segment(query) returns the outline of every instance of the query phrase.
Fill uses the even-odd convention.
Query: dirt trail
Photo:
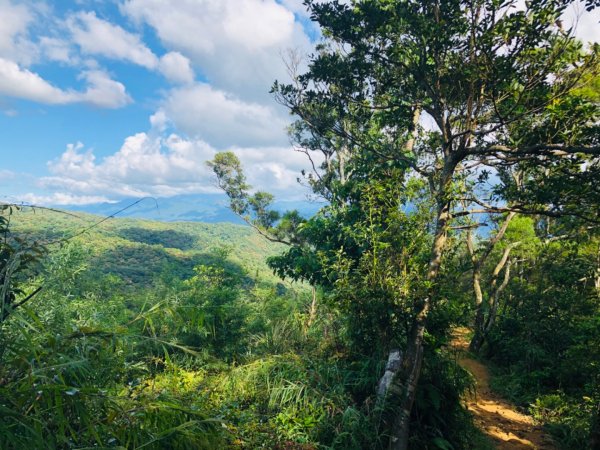
[[[518,412],[514,406],[502,399],[496,394],[492,392],[489,386],[489,374],[487,369],[484,365],[468,356],[468,340],[467,335],[469,331],[465,328],[459,328],[455,330],[452,346],[458,351],[458,363],[473,375],[476,381],[476,393],[465,399],[468,408],[474,416],[475,423],[483,432],[489,436],[498,450],[557,450],[551,438],[543,431],[541,427],[535,424],[530,416]]]

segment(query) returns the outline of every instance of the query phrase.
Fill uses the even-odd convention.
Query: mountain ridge
[[[137,198],[128,198],[112,203],[100,203],[84,205],[64,205],[58,208],[67,211],[91,213],[102,216],[111,216],[118,212],[118,217],[125,218],[136,218],[154,220],[162,222],[181,222],[224,223],[244,224],[243,220],[229,209],[227,197],[223,194],[189,194],[158,198],[151,197]],[[297,209],[303,216],[313,216],[323,204],[307,201],[276,201],[273,206],[275,210],[283,211]]]

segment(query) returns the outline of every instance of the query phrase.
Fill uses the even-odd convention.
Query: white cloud
[[[48,60],[71,64],[78,62],[78,58],[73,54],[73,50],[69,42],[59,38],[44,36],[42,36],[39,43],[41,51]]]
[[[175,135],[153,137],[146,133],[138,133],[127,138],[119,151],[97,162],[92,150],[84,150],[83,144],[70,144],[59,159],[47,163],[52,176],[41,178],[40,187],[64,190],[81,195],[134,196],[138,197],[147,195],[166,196],[191,192],[211,192],[216,189],[208,182],[209,172],[205,164],[214,154],[214,150],[204,142],[197,140],[187,140]]]
[[[48,104],[63,104],[73,102],[73,93],[64,91],[51,85],[37,74],[25,69],[21,69],[15,62],[0,58],[0,94],[18,98],[22,98]]]
[[[569,6],[563,15],[564,24],[565,28],[575,27],[575,36],[585,42],[598,42],[600,38],[600,8],[596,8],[590,12],[586,12],[584,2],[581,1],[575,2]]]
[[[2,15],[3,19],[0,23],[0,49],[4,50],[9,47],[14,43],[14,39],[19,35],[24,33],[28,25],[32,19],[30,12],[25,5],[14,4],[7,0],[2,0],[0,3],[0,12]]]
[[[57,192],[50,195],[40,195],[32,193],[29,193],[19,196],[19,203],[23,203],[29,205],[81,205],[101,203],[110,203],[115,202],[103,196],[85,196],[75,195],[68,193]]]
[[[194,79],[194,72],[191,66],[190,60],[178,52],[169,52],[161,57],[158,66],[160,72],[169,80],[176,83],[189,84],[193,83]]]
[[[69,144],[61,157],[47,163],[51,175],[38,180],[38,186],[45,190],[65,193],[72,196],[90,198],[99,196],[112,199],[118,198],[152,196],[163,197],[192,193],[217,193],[214,177],[206,162],[214,157],[217,150],[200,139],[188,139],[175,134],[162,134],[159,128],[153,127],[150,131],[129,136],[117,152],[98,161],[92,149],[86,149],[82,143]],[[299,192],[296,179],[303,168],[308,168],[309,164],[305,156],[285,146],[256,147],[236,147],[232,149],[242,161],[249,182],[256,189],[266,190],[286,199],[305,195],[304,191]],[[161,127],[163,118],[159,112],[153,116],[153,125]]]
[[[250,0],[238,0],[234,1],[224,1],[221,16],[222,20],[221,25],[225,36],[232,42],[242,47],[249,52],[256,52],[265,48],[273,48],[290,42],[294,29],[294,16],[287,10],[275,2]]]
[[[84,148],[83,143],[79,142],[75,144],[68,144],[66,149],[59,159],[48,163],[51,172],[60,174],[69,173],[71,177],[76,178],[87,177],[93,170],[95,165],[94,161],[95,157],[90,149],[84,153],[79,152]]]
[[[168,123],[168,119],[164,111],[165,110],[159,110],[151,116],[149,120],[153,130],[156,130],[161,133],[166,129]]]
[[[15,4],[8,0],[0,0],[0,57],[7,58],[18,62],[27,65],[37,58],[37,47],[29,40],[28,33],[28,28],[34,19],[34,12],[30,11],[26,5],[22,4]]]
[[[206,84],[197,84],[193,86],[178,88],[171,91],[165,101],[164,108],[166,115],[175,125],[179,129],[191,136],[197,136],[219,148],[233,145],[244,146],[269,145],[282,145],[287,143],[285,130],[288,120],[275,108],[275,104],[268,106],[257,103],[243,101],[231,94],[213,88]]]
[[[303,0],[281,0],[281,4],[291,11],[295,14],[299,15],[299,16],[308,18],[309,16],[307,9],[307,7],[303,4]]]
[[[79,12],[67,18],[67,25],[72,35],[72,39],[81,49],[84,54],[99,55],[114,59],[128,61],[150,69],[155,68],[158,64],[158,58],[141,40],[139,36],[128,32],[119,26],[98,18],[94,12]]]
[[[293,13],[274,0],[128,0],[122,6],[123,12],[139,23],[146,23],[153,27],[164,45],[191,58],[195,65],[215,88],[233,92],[240,98],[272,102],[267,92],[275,79],[287,79],[287,73],[280,54],[288,48],[299,48],[306,52],[312,47],[300,24],[296,22]]]
[[[236,147],[231,150],[240,158],[246,173],[249,183],[257,189],[276,193],[288,199],[292,197],[303,197],[306,193],[303,189],[299,189],[297,179],[301,174],[301,169],[309,169],[310,163],[305,154],[295,151],[290,147],[279,146],[275,147],[268,147],[246,148]]]
[[[105,73],[100,71],[84,71],[81,76],[87,81],[87,87],[85,91],[63,90],[52,85],[37,74],[29,70],[21,68],[15,62],[0,58],[0,95],[25,99],[47,104],[88,103],[99,107],[110,108],[117,108],[123,106],[131,101],[125,90],[123,84],[113,80]]]
[[[110,78],[108,74],[100,70],[90,70],[82,73],[81,77],[86,80],[88,85],[85,92],[76,94],[75,98],[79,101],[91,104],[99,107],[108,108],[119,108],[124,106],[132,101],[126,91],[125,86],[121,83]]]
[[[66,22],[71,33],[73,41],[80,47],[82,53],[90,55],[97,55],[112,59],[125,61],[142,66],[150,70],[157,70],[171,82],[182,84],[189,84],[193,82],[195,76],[189,59],[178,52],[169,52],[159,58],[144,44],[140,36],[129,32],[119,26],[99,18],[92,12],[79,12],[70,16]],[[58,42],[49,41],[56,46],[50,48],[50,56],[65,58],[67,49],[61,47],[57,48]]]
[[[11,180],[15,178],[15,173],[9,170],[4,169],[0,169],[0,182],[6,181],[7,180]]]

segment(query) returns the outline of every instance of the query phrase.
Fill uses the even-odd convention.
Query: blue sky
[[[309,21],[300,0],[129,0],[115,1],[79,0],[55,2],[0,0],[0,157],[0,200],[47,204],[78,204],[149,195],[160,197],[180,194],[214,192],[213,180],[204,163],[220,150],[235,150],[248,169],[250,182],[289,197],[296,195],[296,176],[307,164],[302,155],[291,151],[285,131],[290,116],[267,94],[274,79],[288,80],[282,54],[292,48],[305,55],[311,51],[319,31]]]
[[[302,55],[310,53],[320,33],[308,19],[301,0],[75,0],[48,1],[0,0],[0,200],[52,205],[81,204],[135,197],[216,192],[211,175],[203,163],[220,150],[234,150],[245,164],[251,184],[289,199],[306,195],[295,182],[300,170],[309,166],[303,155],[291,149],[284,129],[291,119],[267,92],[275,79],[287,81],[287,74],[282,55],[292,49]],[[598,13],[579,17],[579,36],[587,40],[597,40]]]

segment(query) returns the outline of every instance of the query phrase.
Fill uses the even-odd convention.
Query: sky
[[[0,201],[19,202],[42,205],[78,205],[147,196],[162,197],[185,194],[218,192],[206,163],[217,151],[232,150],[241,158],[252,186],[273,192],[280,198],[291,200],[306,196],[296,181],[301,170],[310,166],[304,155],[292,150],[285,130],[292,118],[268,93],[273,82],[289,80],[283,56],[291,50],[304,55],[310,53],[321,33],[308,17],[300,0],[0,0]],[[578,35],[585,40],[598,40],[599,11],[584,15],[582,7],[568,12],[567,25],[578,17]]]

